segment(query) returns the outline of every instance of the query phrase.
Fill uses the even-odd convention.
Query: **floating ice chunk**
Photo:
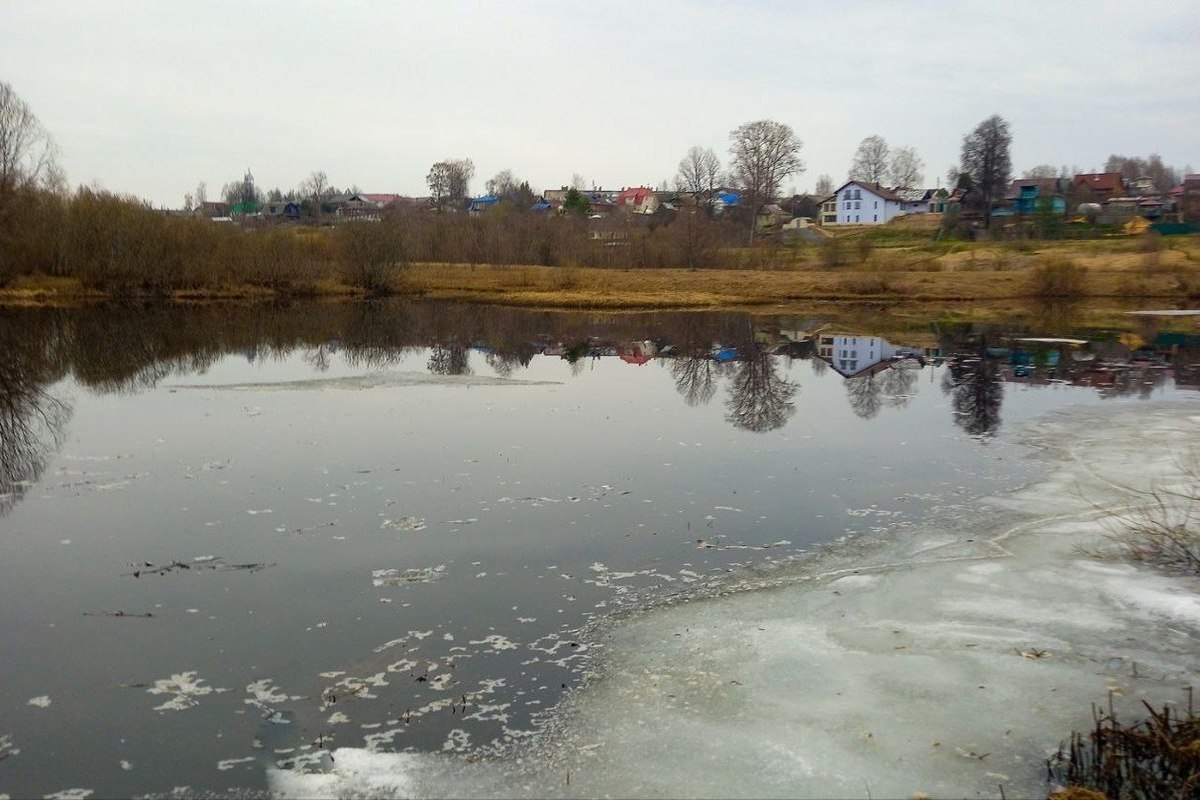
[[[242,701],[246,704],[259,706],[264,705],[273,705],[303,699],[301,695],[288,695],[276,686],[270,678],[265,678],[248,684],[245,690],[252,696]]]
[[[519,646],[506,637],[498,634],[492,634],[480,640],[470,640],[468,644],[477,645],[486,645],[492,652],[498,652],[515,649]]]
[[[421,531],[426,529],[426,519],[413,516],[405,516],[394,520],[390,519],[385,519],[381,526],[381,529],[389,529],[402,532],[414,532]]]
[[[51,698],[47,695],[43,695],[31,698],[26,702],[29,705],[41,708],[45,708],[51,705]]]
[[[82,788],[70,788],[44,795],[45,800],[85,800],[94,794],[94,790]]]
[[[133,763],[127,760],[122,759],[119,763],[122,770],[127,771],[131,771],[134,767]]]
[[[197,706],[199,702],[196,698],[213,693],[222,693],[230,691],[224,688],[217,688],[205,685],[204,679],[198,678],[198,673],[194,671],[172,674],[169,678],[156,680],[153,686],[147,689],[147,693],[169,695],[170,699],[153,709],[157,711],[180,711]]]
[[[441,579],[444,575],[446,567],[442,564],[435,567],[402,569],[398,568],[373,570],[372,575],[373,585],[377,587],[390,586],[394,587],[417,583],[430,583]]]
[[[221,771],[226,771],[234,769],[237,765],[241,764],[252,763],[257,760],[253,757],[244,757],[242,758],[237,758],[225,759],[218,762],[217,769]]]

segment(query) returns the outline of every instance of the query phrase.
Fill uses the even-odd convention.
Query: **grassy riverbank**
[[[643,309],[737,308],[810,302],[874,301],[949,304],[1022,302],[1036,299],[1109,300],[1139,298],[1165,305],[1200,299],[1200,237],[1107,239],[1083,241],[994,243],[934,242],[908,231],[841,232],[837,245],[855,254],[850,264],[829,265],[828,249],[822,245],[766,246],[744,251],[744,261],[762,265],[740,269],[684,269],[424,263],[399,264],[379,269],[368,285],[333,262],[318,268],[306,263],[303,277],[293,281],[227,281],[180,289],[159,287],[143,292],[126,284],[112,289],[94,281],[37,274],[16,277],[0,290],[0,304],[59,304],[117,297],[156,296],[182,301],[243,299],[269,300],[284,296],[356,297],[369,294],[400,295],[545,308]]]

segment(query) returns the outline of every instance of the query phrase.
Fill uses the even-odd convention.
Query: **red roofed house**
[[[617,196],[616,207],[631,213],[650,214],[657,210],[660,202],[653,189],[643,187],[631,187],[622,190]]]
[[[1074,176],[1073,185],[1081,201],[1088,202],[1103,203],[1111,198],[1123,196],[1125,192],[1123,177],[1120,172],[1113,173],[1098,173],[1078,174]]]

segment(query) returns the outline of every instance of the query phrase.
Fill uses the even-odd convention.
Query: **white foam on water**
[[[1053,415],[1026,430],[1025,439],[1040,448],[1049,473],[1035,484],[914,529],[894,529],[874,542],[846,542],[805,564],[744,576],[717,597],[658,607],[602,627],[600,674],[567,697],[539,734],[502,757],[469,762],[449,755],[372,753],[343,747],[321,775],[270,774],[271,788],[282,796],[651,796],[806,797],[997,796],[1047,796],[1045,760],[1073,731],[1090,729],[1092,704],[1112,701],[1126,719],[1138,718],[1142,703],[1184,702],[1183,687],[1200,682],[1200,579],[1157,572],[1148,565],[1081,556],[1102,539],[1104,510],[1137,498],[1116,486],[1142,488],[1180,479],[1162,453],[1196,439],[1200,426],[1191,405],[1125,405]],[[529,647],[554,652],[561,643],[550,637]],[[503,716],[502,697],[485,712]]]

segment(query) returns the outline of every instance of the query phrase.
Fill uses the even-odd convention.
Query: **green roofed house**
[[[261,214],[261,205],[255,202],[240,202],[233,205],[230,210],[231,216],[246,216]]]

